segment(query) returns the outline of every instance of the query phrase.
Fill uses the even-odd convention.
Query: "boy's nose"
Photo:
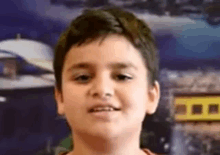
[[[97,97],[103,100],[107,100],[106,99],[113,96],[114,94],[114,90],[112,81],[109,78],[104,77],[100,78],[94,79],[92,86],[90,90],[90,95],[92,95],[92,97]]]

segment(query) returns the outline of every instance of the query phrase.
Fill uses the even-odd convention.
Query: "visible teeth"
[[[97,107],[99,108],[94,108],[93,110],[94,112],[101,111],[113,111],[114,109],[110,107]]]

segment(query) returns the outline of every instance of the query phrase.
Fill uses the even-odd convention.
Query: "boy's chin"
[[[94,135],[98,136],[97,137],[109,139],[117,137],[121,134],[122,134],[119,130],[115,129],[116,130],[112,130],[104,129],[106,130],[98,129],[95,131],[94,130]]]
[[[91,129],[91,127],[89,131],[88,129],[87,132],[88,137],[91,137],[104,140],[109,140],[114,139],[118,137],[122,134],[124,133],[119,129],[113,129],[101,128]]]

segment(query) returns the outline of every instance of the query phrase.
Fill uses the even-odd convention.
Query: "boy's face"
[[[116,35],[109,35],[100,45],[100,38],[96,41],[78,47],[74,46],[70,49],[65,58],[62,75],[62,93],[55,89],[55,96],[58,106],[58,113],[66,116],[68,122],[75,134],[80,133],[88,134],[93,136],[114,137],[123,134],[121,133],[136,131],[140,129],[146,113],[154,113],[158,103],[160,91],[157,81],[153,88],[149,86],[146,78],[147,76],[147,70],[140,54],[127,39],[122,36]]]

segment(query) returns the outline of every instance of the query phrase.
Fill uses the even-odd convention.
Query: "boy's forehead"
[[[142,59],[142,57],[140,53],[124,36],[118,35],[110,35],[105,38],[100,38],[93,41],[89,43],[83,44],[79,46],[75,45],[71,47],[67,54],[64,62],[66,66],[73,66],[73,64],[78,64],[73,67],[74,68],[80,68],[88,66],[92,66],[92,64],[102,62],[100,63],[105,63],[108,68],[128,68],[128,67],[136,69],[139,68],[140,64],[140,59]],[[139,54],[138,58],[137,58],[136,54]]]
[[[111,42],[118,43],[123,43],[127,45],[128,47],[131,46],[132,46],[132,45],[128,39],[123,35],[119,34],[108,34],[104,35],[101,35],[95,38],[89,38],[84,41],[80,46],[76,46],[74,47],[79,47],[88,45],[92,44],[93,45],[102,46],[103,44],[107,44]]]
[[[106,68],[113,70],[124,69],[132,69],[136,71],[138,71],[138,67],[134,64],[131,62],[122,61],[120,62],[111,62],[106,64]],[[67,72],[70,72],[74,70],[82,69],[86,69],[95,68],[97,67],[97,63],[85,62],[79,62],[81,63],[77,63],[73,64],[67,68]]]
[[[75,54],[72,52],[77,51],[80,53],[76,55],[78,56],[83,52],[88,52],[92,50],[102,50],[104,55],[105,54],[108,53],[104,51],[112,51],[116,52],[119,50],[124,50],[128,51],[133,48],[133,49],[137,50],[129,40],[124,36],[117,34],[111,34],[106,36],[101,36],[97,38],[92,40],[90,39],[86,40],[81,44],[74,44],[69,50],[66,55],[67,56],[71,54],[69,53]]]
[[[84,44],[77,46],[79,45],[73,45],[67,53],[66,56],[67,57],[71,55],[73,55],[78,58],[86,56],[97,52],[98,51],[100,51],[104,57],[104,55],[108,56],[108,54],[123,54],[122,50],[123,51],[127,51],[128,52],[132,50],[138,50],[131,46],[133,45],[125,38],[126,37],[116,35],[112,35],[105,38],[104,39],[100,38],[91,42]]]

